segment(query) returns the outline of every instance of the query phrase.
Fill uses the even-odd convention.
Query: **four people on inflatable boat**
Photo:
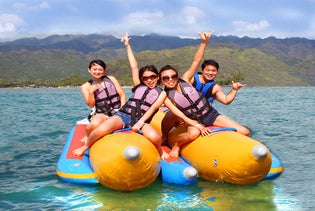
[[[177,70],[169,65],[164,66],[159,73],[154,65],[147,65],[138,70],[138,64],[132,50],[130,43],[130,38],[127,33],[121,40],[124,44],[126,48],[134,86],[132,90],[133,95],[126,103],[126,97],[118,81],[113,76],[103,76],[107,67],[102,61],[96,60],[91,62],[88,70],[92,77],[91,81],[86,83],[81,86],[82,94],[87,104],[91,107],[96,106],[96,115],[91,118],[91,121],[87,129],[87,136],[82,139],[84,145],[74,150],[72,154],[80,156],[99,139],[105,135],[117,130],[125,128],[131,128],[135,131],[141,130],[144,136],[148,138],[156,147],[160,154],[162,159],[168,157],[168,154],[163,151],[161,147],[162,143],[172,145],[171,156],[178,157],[181,146],[192,141],[200,135],[205,136],[211,133],[210,129],[206,126],[232,127],[244,135],[249,135],[250,131],[245,127],[223,115],[219,114],[216,109],[212,107],[211,102],[214,98],[224,104],[228,104],[232,102],[236,96],[236,92],[245,85],[238,82],[232,82],[232,89],[226,96],[222,90],[222,87],[213,82],[218,70],[218,65],[206,59],[202,66],[202,74],[196,72],[202,60],[206,46],[212,35],[212,33],[207,32],[199,33],[201,40],[200,45],[194,57],[190,68],[179,78]],[[162,122],[162,135],[153,127],[149,124],[152,118],[158,109],[163,103],[169,110]],[[186,130],[175,143],[168,143],[167,137],[170,130],[174,125],[184,121]],[[165,88],[163,91],[159,86],[160,79]],[[212,88],[205,88],[211,83]]]

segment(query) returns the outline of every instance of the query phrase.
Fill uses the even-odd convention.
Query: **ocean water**
[[[188,186],[175,185],[163,183],[158,179],[148,187],[132,192],[124,192],[112,190],[99,185],[81,185],[65,183],[58,179],[55,172],[57,162],[70,130],[74,126],[76,121],[80,120],[87,115],[89,111],[82,98],[79,88],[0,89],[0,108],[1,112],[0,125],[0,210],[157,210],[315,210],[315,204],[315,131],[315,87],[245,87],[240,90],[236,99],[229,107],[216,103],[215,107],[223,114],[232,118],[249,127],[252,131],[252,138],[261,141],[275,154],[280,158],[285,168],[283,173],[277,178],[273,180],[264,180],[257,184],[243,186],[224,183],[215,183],[199,179],[196,184]]]

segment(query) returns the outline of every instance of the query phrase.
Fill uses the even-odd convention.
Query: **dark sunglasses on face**
[[[169,76],[167,74],[166,76],[162,76],[162,80],[166,82],[167,82],[172,79],[173,80],[177,80],[178,79],[178,75],[176,74],[172,75]]]
[[[142,81],[144,81],[153,80],[157,78],[157,75],[152,75],[148,76],[144,76],[142,77]]]

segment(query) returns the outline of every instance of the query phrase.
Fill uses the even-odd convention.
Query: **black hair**
[[[214,60],[204,60],[204,61],[201,66],[201,67],[203,71],[205,67],[209,65],[214,66],[218,69],[216,70],[219,70],[219,64]]]
[[[177,75],[178,73],[178,72],[175,68],[170,65],[165,65],[165,66],[161,68],[159,72],[159,76],[161,76],[161,73],[165,71],[170,69],[175,71]]]
[[[89,69],[95,64],[97,64],[103,67],[104,70],[106,70],[106,65],[104,61],[103,63],[103,61],[99,59],[94,59],[96,60],[92,60],[89,65]]]
[[[145,85],[143,81],[142,82],[142,77],[145,71],[149,71],[155,73],[158,77],[159,73],[157,69],[154,65],[147,65],[143,67],[139,70],[138,76],[140,81],[140,84],[132,88],[132,92],[134,92],[139,85]],[[157,84],[159,84],[159,79],[158,82]]]

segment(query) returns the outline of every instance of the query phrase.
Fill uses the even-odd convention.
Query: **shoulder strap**
[[[203,73],[197,72],[194,74],[194,81],[192,85],[199,91],[202,89],[202,85],[204,85],[200,82],[199,78],[199,75]]]
[[[145,99],[149,91],[149,89],[147,86],[146,89],[142,96],[140,100],[135,100],[136,105],[135,109],[132,109],[131,116],[131,123],[129,124],[134,125],[136,122],[136,118],[141,116],[140,115],[142,114],[141,105],[144,104],[145,104]]]
[[[213,88],[215,84],[215,82],[216,81],[212,80],[210,81],[205,84],[201,93],[208,99],[211,97],[213,97],[212,92]]]

